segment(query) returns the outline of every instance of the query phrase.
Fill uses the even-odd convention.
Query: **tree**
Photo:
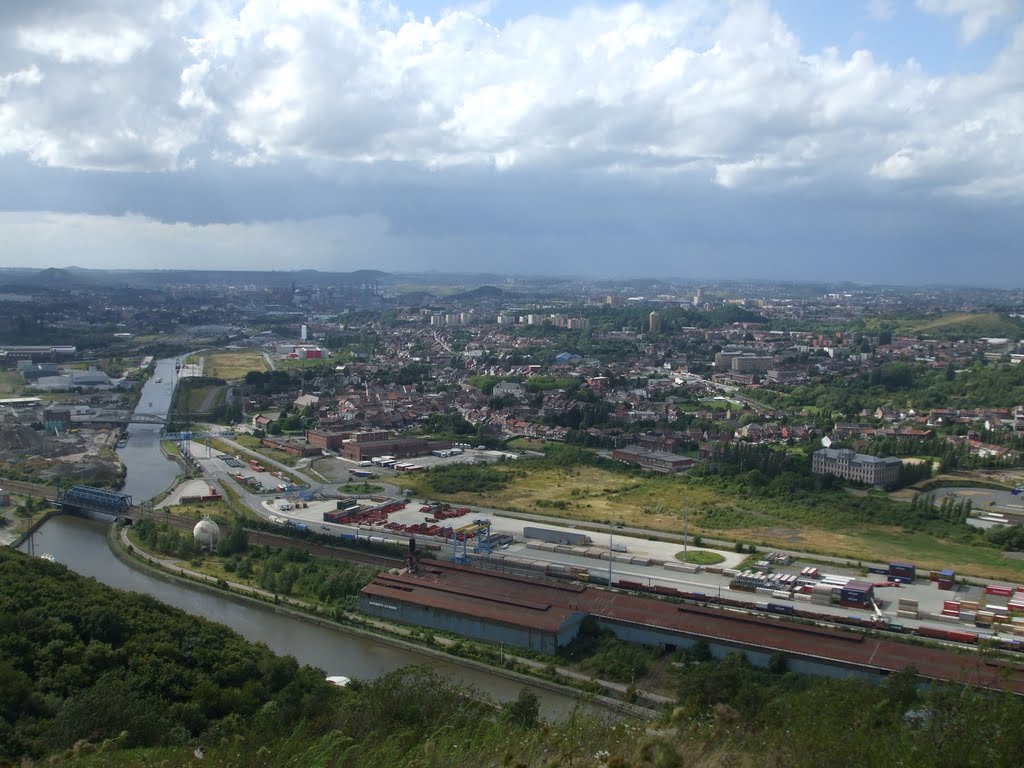
[[[536,694],[531,689],[523,687],[520,691],[516,700],[507,704],[502,711],[502,717],[509,723],[521,728],[531,729],[536,727],[539,722],[540,703]]]
[[[228,556],[246,551],[247,545],[247,538],[243,525],[242,518],[238,517],[232,523],[227,535],[222,538],[219,543],[217,549],[218,554],[224,556]]]

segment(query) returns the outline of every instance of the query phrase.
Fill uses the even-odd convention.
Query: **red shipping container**
[[[946,635],[949,640],[966,643],[974,644],[978,642],[978,637],[976,634],[967,632],[947,631]]]

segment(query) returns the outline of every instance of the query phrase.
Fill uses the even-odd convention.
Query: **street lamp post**
[[[687,547],[688,539],[688,510],[685,497],[683,500],[684,526],[684,537],[683,542],[684,546],[683,553],[683,562],[686,563],[688,554],[687,552],[688,546]]]
[[[609,557],[608,580],[609,589],[612,585],[612,574],[613,552],[613,521],[609,519]]]

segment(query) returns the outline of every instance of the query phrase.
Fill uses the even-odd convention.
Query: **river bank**
[[[503,666],[498,666],[452,654],[443,648],[436,648],[412,640],[411,628],[345,613],[346,624],[317,614],[315,608],[302,601],[278,596],[257,587],[231,582],[184,568],[139,549],[127,539],[127,529],[111,525],[107,539],[111,550],[116,557],[130,567],[140,569],[160,579],[187,584],[191,587],[214,591],[219,595],[243,604],[255,604],[296,620],[381,643],[431,659],[439,660],[549,691],[563,696],[579,699],[581,705],[593,704],[628,717],[651,720],[659,716],[658,711],[605,695],[585,692],[575,687]],[[623,696],[628,694],[627,686],[593,678],[568,669],[556,667],[553,673],[582,685],[600,686],[603,690]],[[550,673],[549,665],[536,660],[519,657],[503,652],[502,657],[508,663]],[[663,706],[673,703],[669,698],[637,691],[639,699],[654,706]],[[456,641],[439,637],[434,640],[446,648]]]

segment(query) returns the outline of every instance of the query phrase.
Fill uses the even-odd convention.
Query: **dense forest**
[[[677,703],[649,725],[602,717],[586,706],[551,724],[540,720],[538,698],[527,690],[499,710],[484,698],[425,668],[405,668],[372,681],[357,680],[342,690],[325,684],[322,672],[272,654],[265,646],[246,642],[228,629],[139,595],[115,591],[51,563],[2,548],[0,568],[0,764],[87,766],[319,766],[453,768],[460,766],[653,768],[733,766],[982,766],[994,768],[1017,766],[1024,746],[1024,704],[1019,697],[952,686],[921,689],[911,670],[894,675],[883,684],[811,678],[788,673],[783,657],[774,657],[768,669],[754,669],[738,654],[716,662],[704,643],[667,658],[675,670]],[[601,633],[594,631],[566,650],[566,656],[589,655],[596,667],[627,663],[630,673],[658,655],[641,649],[625,663]]]

